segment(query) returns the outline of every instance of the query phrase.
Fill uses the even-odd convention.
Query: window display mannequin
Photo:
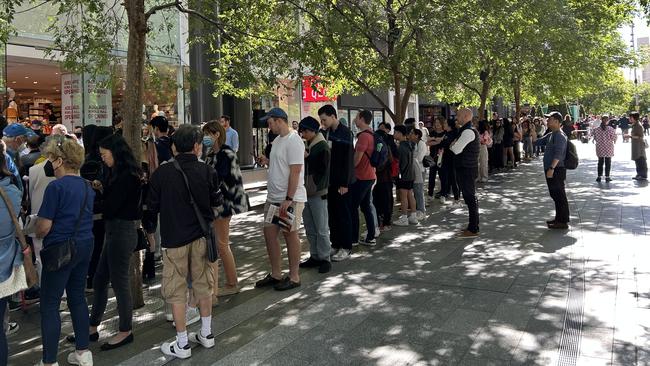
[[[8,123],[14,123],[18,122],[18,108],[17,104],[14,99],[15,99],[15,92],[12,88],[7,88],[8,98],[8,105],[4,112]]]

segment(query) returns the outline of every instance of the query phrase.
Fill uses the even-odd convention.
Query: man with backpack
[[[355,124],[359,131],[353,159],[354,169],[356,180],[350,188],[350,208],[352,232],[352,239],[355,243],[359,237],[359,220],[358,211],[360,207],[365,219],[367,229],[367,236],[360,241],[361,244],[372,246],[376,244],[375,235],[375,228],[372,204],[371,201],[371,189],[376,179],[375,166],[379,162],[375,152],[377,139],[381,140],[372,131],[370,124],[372,120],[372,113],[366,110],[360,111],[355,120]],[[333,257],[334,262],[345,259],[350,256],[341,250],[337,255]],[[387,147],[384,143],[383,147],[385,158],[384,164],[387,160]],[[370,163],[372,159],[374,164]]]
[[[556,111],[545,115],[547,119],[547,126],[551,133],[545,136],[546,144],[543,161],[544,170],[550,195],[555,204],[556,214],[554,220],[547,221],[548,229],[567,229],[570,218],[569,207],[565,189],[566,172],[565,161],[567,157],[568,140],[562,129],[562,115]]]

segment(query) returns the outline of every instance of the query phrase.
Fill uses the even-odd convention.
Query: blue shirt
[[[547,134],[543,139],[546,139],[546,144],[543,161],[544,169],[545,171],[552,166],[552,161],[558,158],[559,162],[556,167],[564,167],[564,161],[566,157],[567,142],[567,138],[565,134],[560,130]]]
[[[86,206],[83,211],[77,232],[75,237],[76,241],[93,240],[92,226],[93,228],[93,206],[95,193],[90,186],[83,178],[76,176],[65,176],[54,181],[50,182],[45,191],[42,204],[37,217],[53,220],[51,229],[44,239],[44,248],[48,245],[65,241],[72,237],[84,197],[84,190],[87,190]]]
[[[23,188],[21,176],[20,176],[18,168],[13,159],[11,155],[5,153],[5,156],[7,167],[10,173],[11,173],[17,178],[17,182],[19,182],[18,187],[21,192],[23,191]]]
[[[236,131],[231,127],[230,127],[226,129],[226,140],[225,144],[229,146],[233,151],[237,152],[239,147],[239,140],[237,131]]]

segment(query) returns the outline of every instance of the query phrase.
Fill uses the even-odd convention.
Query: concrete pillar
[[[239,146],[238,157],[240,165],[245,166],[253,163],[253,137],[252,114],[252,102],[250,98],[242,99],[234,98],[234,112],[232,117],[233,121],[233,126],[237,131],[239,135]]]

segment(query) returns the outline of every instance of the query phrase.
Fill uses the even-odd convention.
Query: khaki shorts
[[[304,202],[293,202],[291,206],[294,209],[293,213],[295,216],[293,224],[291,230],[291,232],[299,230],[302,223],[302,216],[305,204]],[[269,209],[269,206],[273,203],[266,201],[263,212],[265,216]],[[263,227],[270,226],[277,226],[271,223],[267,223],[263,220]]]
[[[167,303],[174,304],[184,304],[187,302],[188,280],[191,281],[192,290],[195,299],[203,299],[212,296],[214,284],[213,279],[213,268],[207,258],[207,253],[206,242],[203,237],[189,244],[179,248],[167,248],[163,250],[163,275],[161,292]]]

